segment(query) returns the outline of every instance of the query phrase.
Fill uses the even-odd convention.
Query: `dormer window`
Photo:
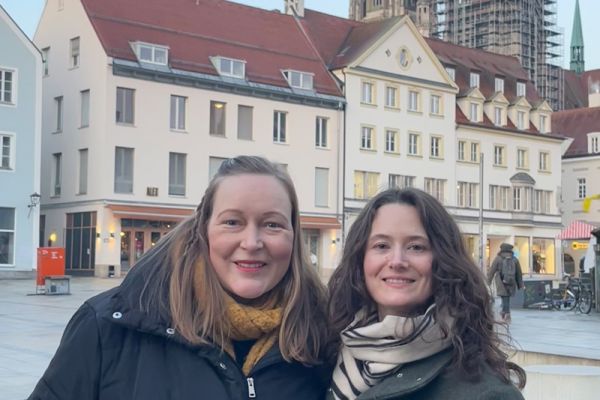
[[[313,74],[310,73],[291,70],[284,70],[283,73],[286,79],[291,87],[296,88],[307,90],[313,90]]]
[[[600,135],[594,133],[592,137],[592,135],[588,135],[589,141],[589,152],[593,154],[597,154],[600,153]]]
[[[525,97],[526,95],[526,84],[523,82],[517,82],[516,91],[517,96],[520,97]]]
[[[470,86],[471,88],[475,88],[475,87],[479,88],[480,78],[480,77],[479,73],[473,72],[471,72],[470,75]]]
[[[446,71],[452,80],[455,81],[455,69],[452,67],[445,67]]]
[[[220,75],[243,79],[245,79],[245,61],[230,58],[218,57],[211,58]]]
[[[499,92],[503,93],[504,91],[504,79],[502,78],[496,77],[495,80],[495,92]]]
[[[168,61],[168,47],[153,44],[138,42],[134,43],[135,51],[139,62],[149,63],[161,65],[167,65]]]

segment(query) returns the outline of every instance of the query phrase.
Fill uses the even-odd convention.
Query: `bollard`
[[[566,365],[531,365],[524,367],[527,374],[527,384],[523,391],[523,395],[526,400],[569,399],[587,399],[595,397],[594,393],[600,393],[600,367],[590,366]]]

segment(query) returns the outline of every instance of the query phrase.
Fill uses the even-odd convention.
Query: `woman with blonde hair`
[[[289,175],[277,165],[260,157],[240,156],[224,162],[210,183],[195,214],[181,223],[137,263],[120,286],[86,301],[68,324],[58,350],[30,399],[211,399],[319,399],[325,396],[327,370],[321,362],[325,332],[324,289],[303,250],[297,197]]]
[[[331,347],[339,354],[334,372],[330,397],[334,399],[488,400],[523,399],[517,388],[525,385],[525,373],[520,367],[508,361],[501,339],[496,331],[491,299],[483,275],[466,251],[458,226],[440,203],[433,197],[417,189],[388,189],[368,201],[350,228],[340,264],[330,280],[329,318],[338,342]]]

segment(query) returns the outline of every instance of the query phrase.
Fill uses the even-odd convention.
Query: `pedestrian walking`
[[[496,289],[496,294],[501,297],[502,304],[501,313],[501,319],[509,324],[511,320],[510,309],[510,297],[514,296],[516,289],[524,289],[521,266],[518,260],[514,255],[513,250],[513,245],[506,243],[502,243],[499,252],[495,258],[488,273],[488,284],[490,285],[494,282]]]
[[[517,386],[524,387],[526,377],[522,368],[508,361],[503,341],[495,330],[491,299],[484,277],[467,252],[457,225],[445,209],[435,198],[418,189],[387,189],[370,200],[363,209],[349,230],[340,264],[330,280],[329,316],[333,332],[338,336],[331,350],[338,353],[329,398],[337,400],[361,399],[422,400],[523,400]]]
[[[290,177],[281,167],[260,157],[240,156],[224,162],[210,183],[194,215],[182,222],[136,264],[120,286],[86,301],[69,322],[56,354],[29,399],[129,400],[134,399],[221,400],[263,399],[318,400],[325,396],[330,371],[320,360],[326,337],[325,291],[303,248],[297,197]]]

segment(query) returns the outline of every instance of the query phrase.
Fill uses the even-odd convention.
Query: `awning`
[[[165,221],[179,221],[194,213],[195,209],[178,208],[170,207],[143,206],[135,205],[110,204],[106,206],[112,211],[114,215],[120,218],[143,219]]]
[[[583,221],[577,220],[572,222],[564,229],[561,232],[556,238],[563,240],[570,240],[589,239],[591,236],[591,231],[597,228],[597,226],[585,222]]]
[[[301,228],[306,229],[341,229],[341,225],[337,218],[333,217],[311,216],[300,216]]]

